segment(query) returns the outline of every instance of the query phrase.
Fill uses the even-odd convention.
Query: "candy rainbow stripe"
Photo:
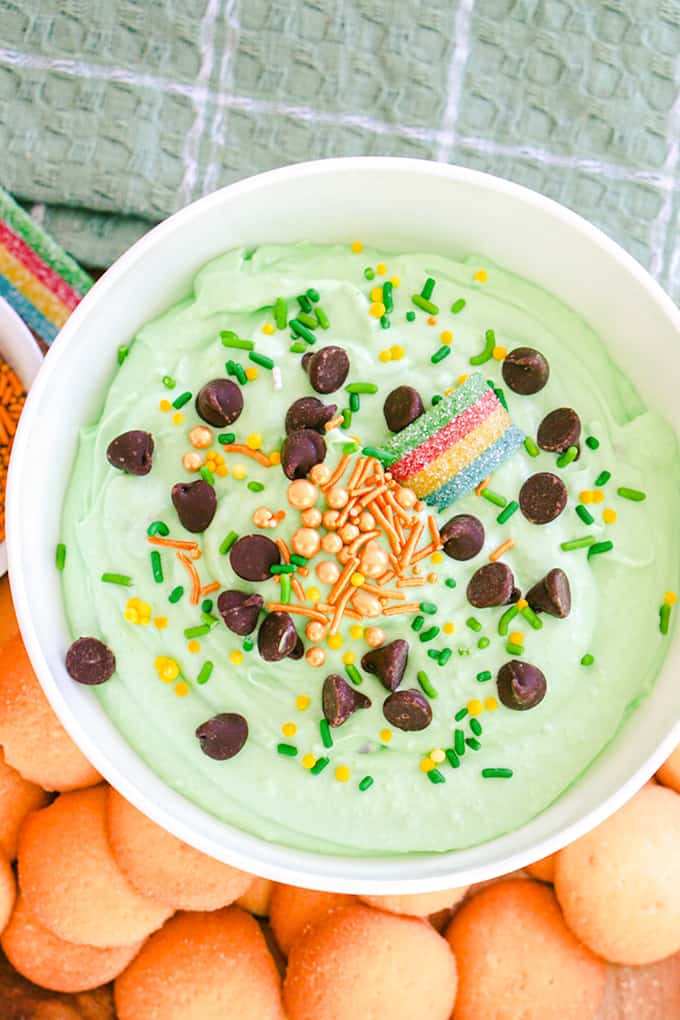
[[[524,439],[523,433],[516,427],[494,393],[480,374],[474,373],[456,391],[387,442],[381,449],[394,479],[410,488],[429,505],[442,509],[471,490],[520,447]]]
[[[41,339],[47,344],[51,343],[70,314],[93,283],[92,279],[21,209],[7,193],[0,189],[0,293]]]

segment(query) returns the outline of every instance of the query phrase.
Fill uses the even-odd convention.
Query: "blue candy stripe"
[[[52,323],[0,273],[0,294],[14,309],[25,322],[47,344],[51,344],[58,332],[57,327]]]
[[[469,492],[521,446],[525,438],[520,429],[513,425],[492,445],[448,482],[423,500],[427,505],[442,509]]]

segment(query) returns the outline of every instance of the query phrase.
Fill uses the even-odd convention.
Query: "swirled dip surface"
[[[63,513],[63,540],[69,550],[62,585],[73,638],[96,635],[116,653],[116,672],[93,693],[131,746],[169,786],[225,821],[269,840],[307,849],[350,854],[398,854],[468,847],[519,827],[561,795],[617,733],[627,715],[650,693],[669,640],[659,629],[659,606],[677,584],[680,477],[676,439],[666,422],[643,403],[587,324],[554,297],[476,256],[458,261],[425,254],[400,255],[302,244],[228,252],[198,272],[192,294],[138,332],[122,365],[114,370],[98,421],[83,429]],[[407,602],[425,602],[429,611],[341,621],[338,640],[313,643],[305,637],[306,617],[293,617],[306,649],[323,648],[325,663],[314,668],[305,658],[270,662],[224,624],[214,602],[225,588],[257,593],[274,603],[284,589],[274,578],[255,583],[236,576],[221,546],[230,531],[290,540],[302,521],[287,499],[288,480],[278,464],[268,467],[219,443],[224,432],[269,454],[282,448],[286,411],[296,398],[308,396],[349,408],[348,384],[369,381],[378,391],[362,395],[349,427],[326,432],[326,463],[332,471],[355,436],[362,446],[381,447],[389,438],[382,407],[389,392],[406,382],[418,390],[426,406],[476,370],[503,390],[513,425],[535,440],[542,419],[555,408],[574,407],[582,423],[579,458],[558,468],[554,452],[517,450],[494,471],[489,488],[507,502],[516,501],[524,481],[537,472],[553,472],[565,483],[569,502],[554,522],[537,526],[518,510],[499,524],[501,507],[472,491],[435,515],[440,528],[455,514],[474,514],[486,530],[482,551],[464,563],[439,552],[420,560],[422,587],[404,587]],[[523,595],[553,568],[563,569],[570,582],[573,608],[565,620],[541,612],[539,630],[518,613],[503,637],[497,627],[508,606],[474,609],[465,596],[470,578],[508,538],[513,544],[502,555]],[[402,731],[382,714],[388,690],[360,665],[368,626],[380,626],[387,642],[403,637],[411,648],[400,690],[422,690],[417,675],[424,672],[433,721],[421,731]],[[187,437],[193,427],[206,425],[195,412],[195,397],[207,381],[226,377],[226,359],[253,370],[247,350],[224,347],[221,330],[254,342],[256,352],[272,358],[282,377],[263,366],[242,388],[245,409],[232,426],[212,430],[212,446],[196,450]],[[328,320],[310,351],[332,344],[344,348],[351,364],[347,380],[334,394],[316,394],[292,344],[308,345],[274,323],[273,302],[285,298],[288,322],[301,311],[296,297],[312,289]],[[218,511],[205,532],[186,532],[171,501],[172,486],[199,478],[183,468],[184,454],[221,452],[226,470],[213,471]],[[321,742],[322,686],[329,673],[347,678],[348,653],[363,681],[356,689],[372,701],[331,732],[332,748]],[[531,663],[544,673],[548,693],[531,711],[515,711],[500,703],[496,680],[499,669],[512,658]],[[522,397],[502,382],[502,349],[537,348],[550,364],[550,379],[540,392]],[[203,753],[195,729],[219,713],[237,713],[247,720],[248,740],[236,756],[217,762]],[[146,430],[155,440],[152,471],[137,477],[113,468],[106,456],[110,441],[130,430]],[[217,582],[209,619],[190,600],[192,579],[176,548],[149,543],[147,529],[155,520],[166,523],[171,540],[196,542],[201,558],[192,560],[203,587]],[[314,566],[336,558],[322,551],[299,579],[307,607],[329,595]],[[589,558],[587,548],[564,551],[561,543],[586,536],[614,547]],[[286,514],[274,529],[259,529],[251,518],[260,507]],[[495,331],[496,354],[476,368],[469,361],[484,349],[488,329]],[[430,277],[436,282],[429,299],[437,313],[412,303]],[[382,283],[392,280],[393,308],[381,323]],[[458,768],[437,752],[453,748],[460,729]],[[111,571],[131,578],[130,587],[100,580]],[[647,493],[639,503],[618,495],[620,486]],[[485,769],[508,769],[507,778],[485,777]],[[169,405],[185,392],[192,396],[179,410]],[[586,524],[574,509],[584,505],[594,522]],[[507,650],[509,636],[520,642],[521,655]],[[160,553],[160,572],[151,568],[150,552]],[[315,773],[309,765],[325,757],[329,765]],[[451,352],[433,363],[432,356],[444,346]],[[345,484],[359,453],[351,452]],[[425,616],[419,632],[411,626],[418,615]],[[383,531],[376,541],[389,552]],[[426,526],[418,549],[430,540]]]

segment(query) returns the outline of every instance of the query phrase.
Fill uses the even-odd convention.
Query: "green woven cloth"
[[[421,156],[484,169],[531,186],[583,213],[627,248],[680,298],[680,253],[675,252],[679,213],[680,115],[680,0],[217,0],[43,0],[36,4],[0,0],[0,182],[29,207],[70,251],[88,264],[106,264],[154,223],[201,194],[254,172],[303,159],[356,154]]]

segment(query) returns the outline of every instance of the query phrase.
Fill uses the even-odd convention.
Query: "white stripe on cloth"
[[[218,98],[229,94],[233,91],[235,66],[240,35],[239,4],[238,0],[227,0],[223,15],[225,26],[225,45],[220,63],[218,86]],[[220,164],[220,157],[227,138],[228,120],[228,107],[217,102],[210,128],[210,151],[203,179],[202,190],[203,195],[212,191],[217,187]]]
[[[201,20],[198,34],[201,53],[201,62],[196,81],[202,95],[192,97],[194,108],[194,120],[191,128],[185,138],[182,155],[183,165],[183,175],[179,190],[179,206],[186,205],[192,200],[198,176],[200,147],[205,127],[207,100],[207,89],[214,64],[215,26],[220,7],[220,0],[208,0],[205,12]]]
[[[293,119],[325,125],[356,128],[380,136],[396,136],[438,145],[450,142],[450,135],[441,130],[386,122],[361,114],[320,111],[304,105],[264,100],[233,94],[218,94],[204,86],[185,84],[157,76],[139,73],[123,68],[107,67],[64,58],[50,58],[0,47],[0,65],[33,68],[82,78],[123,83],[187,97],[193,101],[213,102],[220,107],[263,115],[287,116]],[[597,176],[646,183],[662,191],[672,191],[676,186],[673,176],[663,171],[637,169],[605,161],[555,154],[541,148],[525,145],[510,145],[470,135],[458,135],[456,140],[459,147],[477,153],[539,162],[551,166],[582,171]]]
[[[448,162],[455,144],[457,123],[463,92],[465,72],[471,48],[472,26],[475,0],[460,0],[454,24],[454,44],[448,70],[447,95],[447,102],[441,125],[443,137],[437,149],[436,160],[443,162]]]

